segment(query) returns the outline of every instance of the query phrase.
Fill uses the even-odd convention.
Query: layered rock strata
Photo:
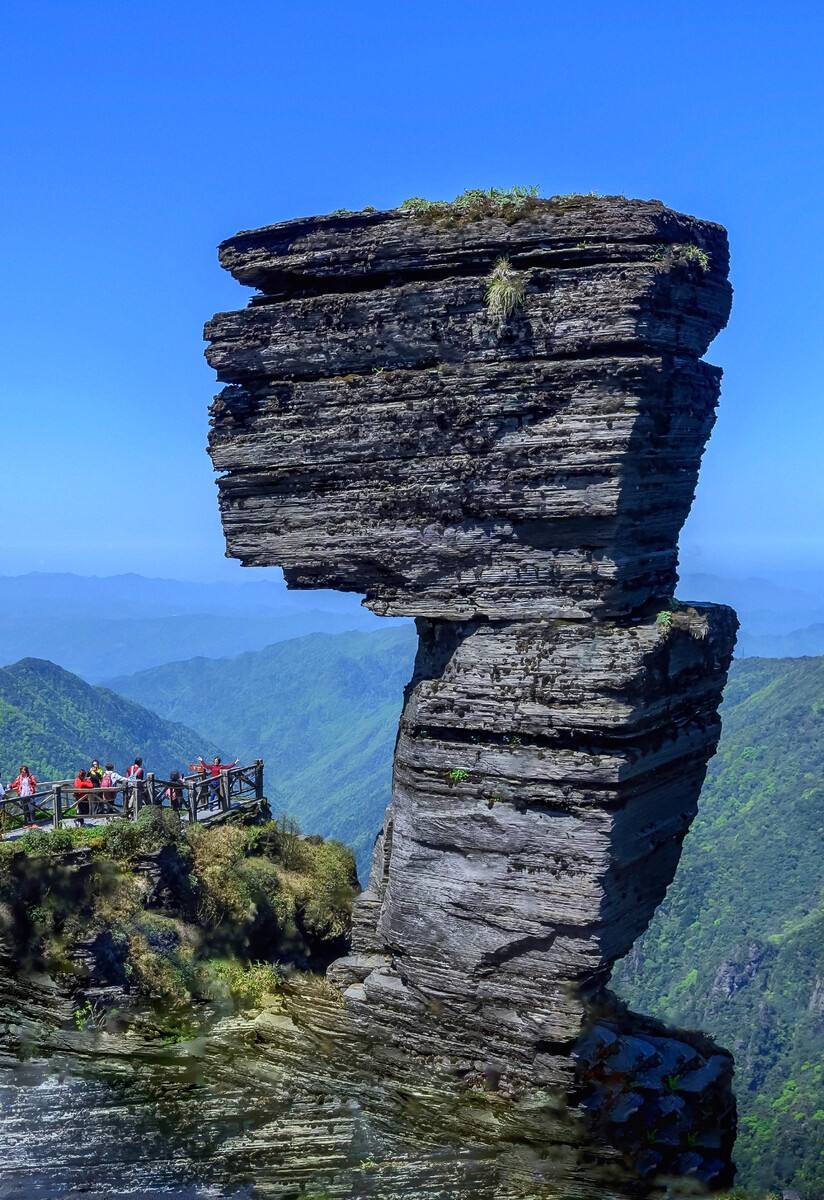
[[[332,969],[353,1015],[371,1035],[509,1088],[535,1085],[577,1089],[573,1051],[615,963],[645,928],[672,878],[719,730],[717,710],[735,635],[735,615],[724,607],[675,605],[676,543],[694,493],[701,455],[714,419],[721,372],[699,360],[729,314],[728,253],[723,230],[649,202],[583,198],[542,202],[520,221],[485,218],[457,228],[394,212],[301,220],[235,236],[221,247],[221,260],[237,279],[262,290],[243,312],[217,315],[207,326],[209,360],[227,386],[215,400],[211,443],[229,552],[247,563],[281,565],[291,586],[357,590],[376,612],[417,617],[420,649],[399,730],[391,804],[370,881],[356,912],[352,954]],[[486,277],[502,254],[521,275],[524,303],[505,321],[486,309]]]

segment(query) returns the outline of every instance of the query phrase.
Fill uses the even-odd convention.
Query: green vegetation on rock
[[[519,308],[523,306],[525,295],[525,282],[523,274],[515,270],[507,258],[499,258],[487,279],[486,290],[487,311],[500,322],[505,322]]]
[[[280,989],[285,965],[308,969],[322,967],[344,947],[356,888],[353,858],[345,846],[316,837],[302,838],[288,821],[249,827],[228,823],[209,828],[184,824],[170,811],[145,807],[136,823],[120,821],[92,829],[33,833],[15,841],[0,842],[0,933],[20,972],[43,971],[53,976],[77,1001],[75,1023],[79,1028],[98,1024],[105,1013],[87,993],[116,992],[118,1007],[137,1001],[156,1005],[161,1021],[172,1024],[197,1001],[252,1005]]]
[[[539,202],[539,188],[535,186],[517,186],[507,189],[468,189],[450,201],[432,201],[417,197],[412,197],[402,202],[400,210],[411,217],[426,223],[448,226],[459,226],[489,217],[495,217],[511,222],[522,218],[535,209]]]
[[[649,930],[615,972],[614,985],[634,1007],[679,1024],[704,1029],[735,1053],[740,1125],[736,1154],[741,1184],[760,1191],[789,1186],[806,1198],[824,1195],[824,749],[824,658],[778,660],[746,659],[734,663],[724,700],[722,740],[708,773],[697,820],[687,838],[677,876]]]

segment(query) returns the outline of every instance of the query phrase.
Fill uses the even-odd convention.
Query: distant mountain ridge
[[[361,606],[357,595],[323,591],[288,591],[281,576],[273,570],[271,579],[210,583],[148,578],[135,574],[104,576],[39,573],[0,577],[0,665],[31,656],[51,660],[92,683],[195,657],[226,658],[315,632],[334,634],[351,630],[379,630],[401,622],[377,617]],[[817,577],[812,576],[805,586],[787,586],[768,579],[720,576],[686,572],[677,593],[683,598],[728,602],[739,611],[742,623],[737,656],[824,653],[824,600],[816,591]]]
[[[813,570],[803,582],[804,586],[755,576],[724,576],[688,571],[683,573],[677,591],[678,597],[687,600],[712,601],[731,605],[737,611],[741,624],[741,642],[748,638],[771,637],[778,635],[788,635],[812,625],[824,623],[824,575]]]
[[[113,761],[122,772],[136,754],[143,756],[147,769],[166,777],[171,769],[187,767],[194,755],[219,753],[217,746],[183,724],[170,722],[130,700],[88,683],[51,662],[30,658],[0,669],[0,775],[7,783],[24,761],[41,780],[70,777],[80,767],[87,767],[93,757]]]
[[[358,596],[324,592],[306,594],[287,591],[282,580],[205,584],[128,575],[93,577],[65,574],[34,574],[0,578],[0,664],[31,656],[50,660],[94,683],[113,675],[130,673],[175,660],[204,655],[210,657],[230,656],[309,633],[378,628],[380,619],[360,606]]]

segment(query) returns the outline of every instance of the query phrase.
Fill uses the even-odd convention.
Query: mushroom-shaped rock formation
[[[510,1088],[555,1086],[608,1109],[633,1070],[650,1079],[667,1055],[659,1029],[636,1054],[604,1101],[591,1029],[608,1030],[609,1053],[632,1057],[633,1022],[626,1013],[604,1014],[610,970],[647,925],[673,876],[719,731],[717,711],[735,638],[736,616],[726,607],[675,603],[677,539],[694,494],[701,456],[713,423],[721,372],[700,359],[730,312],[725,231],[652,202],[582,197],[535,201],[517,220],[490,213],[473,221],[451,221],[448,205],[427,220],[417,211],[338,215],[288,222],[233,237],[221,247],[221,262],[240,282],[260,289],[245,311],[218,315],[207,325],[208,359],[226,386],[214,402],[211,444],[229,553],[249,564],[280,564],[290,586],[358,590],[375,612],[418,617],[419,653],[400,725],[392,797],[367,888],[357,904],[351,954],[331,968],[352,1013],[374,1037]],[[724,1115],[705,1118],[730,1130],[729,1059],[704,1047],[689,1071],[709,1070]],[[501,258],[515,289],[503,309],[489,304],[489,283]],[[625,1130],[644,1103],[623,1100]],[[707,1178],[714,1150],[695,1150]]]

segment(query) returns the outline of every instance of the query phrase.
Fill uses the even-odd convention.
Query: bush
[[[183,834],[183,826],[179,815],[171,809],[148,805],[141,809],[134,824],[141,833],[144,851],[156,850],[167,844],[180,841]]]
[[[302,873],[288,873],[280,875],[285,889],[289,890],[294,898],[298,917],[304,929],[315,938],[324,939],[343,937],[350,927],[356,876],[353,857],[348,848],[333,840],[316,845],[304,845],[305,864]]]
[[[128,939],[128,954],[127,973],[144,995],[171,1005],[182,1005],[191,999],[183,972],[171,959],[153,950],[144,934],[136,933]]]
[[[488,312],[500,322],[504,322],[519,308],[523,306],[525,295],[525,283],[524,276],[515,270],[507,258],[499,258],[487,279],[486,288],[486,302]]]
[[[225,825],[210,829],[193,826],[186,833],[193,860],[192,880],[197,896],[198,917],[208,926],[213,928],[226,922],[243,923],[253,916],[251,892],[241,870],[247,846],[246,832],[241,828]]]
[[[100,843],[100,850],[118,862],[128,863],[143,850],[143,832],[137,823],[133,823],[125,819],[119,819],[106,824]]]
[[[229,996],[240,1007],[259,1007],[266,997],[277,995],[283,987],[283,977],[277,965],[261,962],[242,963],[232,959],[214,960],[207,964],[206,972],[217,984],[219,989]]]

